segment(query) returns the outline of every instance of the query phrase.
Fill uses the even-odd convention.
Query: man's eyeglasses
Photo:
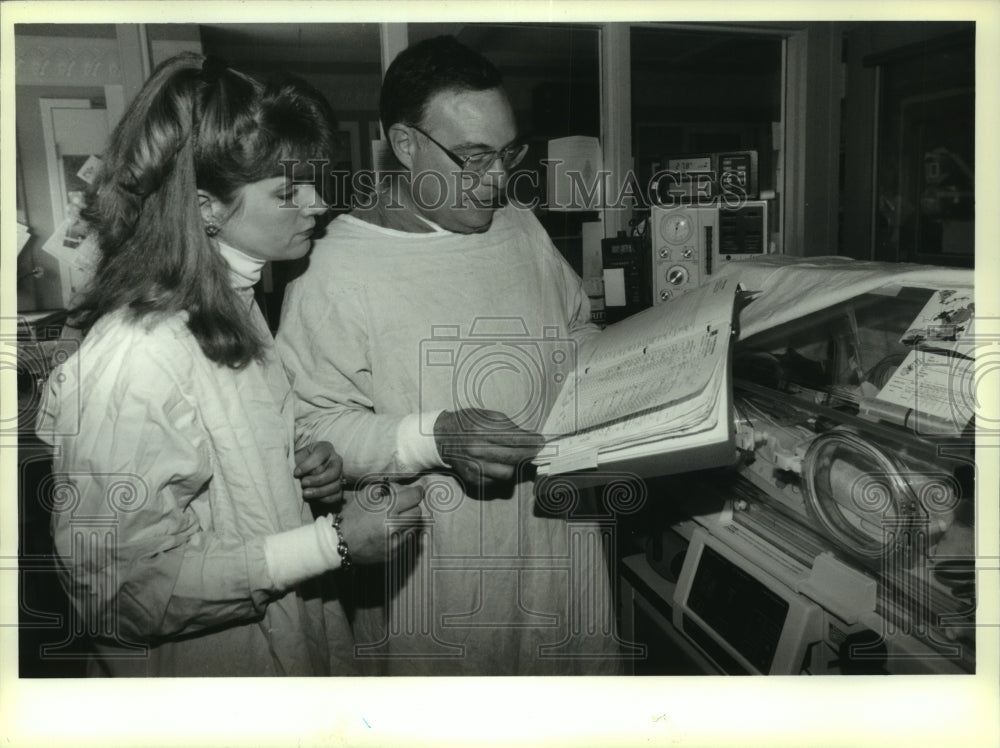
[[[499,150],[481,152],[465,156],[461,156],[453,152],[436,140],[417,125],[410,125],[438,147],[463,171],[476,173],[482,177],[499,158],[504,170],[513,169],[524,157],[528,149],[527,143],[509,145]]]

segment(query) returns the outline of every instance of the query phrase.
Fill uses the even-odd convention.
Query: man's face
[[[414,178],[413,196],[421,213],[445,229],[459,233],[473,233],[487,230],[498,207],[506,181],[506,175],[498,161],[494,162],[487,173],[478,179],[462,174],[459,168],[440,147],[418,132],[411,129],[416,142],[412,157],[411,172]],[[442,91],[430,99],[420,128],[459,157],[489,151],[498,151],[516,140],[517,132],[511,105],[501,88],[480,91]],[[430,172],[422,177],[420,172]]]

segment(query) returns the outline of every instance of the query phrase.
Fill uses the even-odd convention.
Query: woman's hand
[[[424,493],[423,487],[419,485],[402,485],[385,483],[378,486],[378,493],[360,499],[356,493],[349,496],[340,514],[342,538],[346,543],[353,562],[361,564],[385,563],[390,555],[420,526],[422,515],[420,506]]]
[[[306,500],[329,504],[337,503],[343,499],[342,480],[342,460],[329,442],[321,441],[295,452],[296,466],[293,475],[300,480],[303,490],[303,496]]]

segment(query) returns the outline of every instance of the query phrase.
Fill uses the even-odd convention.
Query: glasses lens
[[[523,158],[528,148],[528,143],[515,146],[511,146],[500,151],[476,154],[466,157],[464,169],[484,175],[494,163],[499,158],[504,169],[510,169],[517,165]]]
[[[486,172],[496,159],[498,154],[495,152],[487,152],[473,155],[466,157],[464,169],[482,174]]]

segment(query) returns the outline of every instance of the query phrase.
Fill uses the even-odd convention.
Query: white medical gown
[[[499,209],[489,230],[480,234],[420,233],[379,226],[348,215],[338,218],[314,247],[308,271],[289,286],[277,340],[278,353],[295,376],[298,428],[317,440],[333,440],[344,459],[345,475],[360,480],[372,475],[419,475],[426,491],[422,509],[427,519],[419,552],[410,552],[381,572],[388,590],[376,595],[373,585],[358,584],[364,595],[354,622],[359,655],[373,664],[376,673],[417,675],[594,674],[619,672],[618,643],[613,632],[613,601],[599,536],[614,529],[580,515],[569,518],[564,510],[584,497],[569,497],[559,507],[536,497],[531,472],[525,472],[506,496],[483,501],[472,497],[454,477],[405,463],[397,450],[396,430],[409,414],[478,406],[505,412],[524,428],[538,429],[574,357],[561,354],[595,332],[582,284],[529,211]],[[433,423],[423,422],[423,433],[432,434]]]
[[[150,322],[131,322],[119,311],[99,320],[75,354],[53,373],[38,424],[39,436],[55,445],[54,482],[49,487],[53,538],[62,566],[61,577],[88,633],[99,634],[93,674],[190,676],[299,675],[349,674],[350,632],[330,573],[285,593],[276,588],[265,562],[264,537],[313,521],[292,471],[294,466],[293,419],[288,378],[270,350],[264,363],[253,362],[239,371],[206,359],[180,314]],[[265,332],[264,321],[254,307],[254,322]]]

